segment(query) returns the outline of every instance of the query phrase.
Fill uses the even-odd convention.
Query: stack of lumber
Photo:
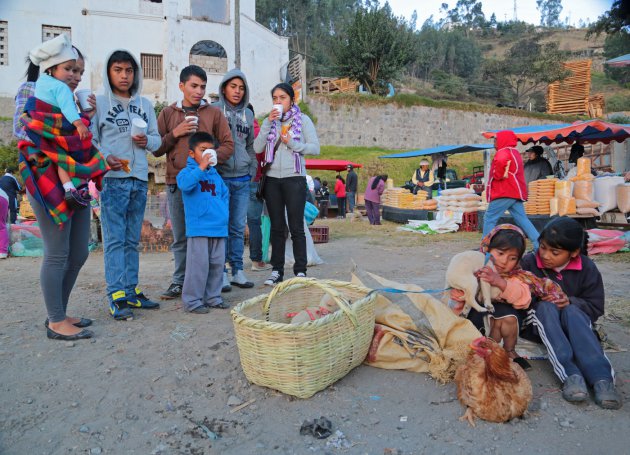
[[[312,93],[326,94],[337,93],[356,92],[359,85],[359,82],[346,78],[317,77],[309,82],[309,92]]]
[[[563,67],[572,73],[562,81],[557,81],[549,84],[547,91],[547,113],[552,114],[587,114],[589,109],[589,98],[591,79],[591,60],[587,59],[561,63]]]
[[[550,199],[554,197],[555,193],[557,179],[544,179],[530,182],[528,186],[528,200],[524,203],[526,215],[548,215],[550,212]]]
[[[589,104],[588,113],[591,118],[602,118],[604,114],[605,107],[605,103],[603,94],[597,94],[589,97]]]
[[[427,201],[427,193],[423,191],[418,191],[418,195],[414,195],[404,188],[389,188],[385,190],[381,199],[383,205],[402,209],[415,210],[433,210],[437,208],[437,201],[432,199]]]

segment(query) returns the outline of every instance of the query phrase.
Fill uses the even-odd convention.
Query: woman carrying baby
[[[554,283],[547,279],[537,277],[530,272],[522,270],[519,263],[525,251],[526,243],[525,236],[519,227],[509,224],[503,224],[495,227],[482,241],[481,246],[482,252],[489,254],[488,259],[492,261],[494,268],[488,264],[476,272],[476,277],[501,290],[501,294],[493,303],[495,311],[489,315],[490,332],[486,335],[498,342],[503,342],[503,346],[509,356],[525,370],[531,369],[529,362],[517,354],[515,350],[519,332],[526,316],[526,311],[531,302],[532,296],[554,296],[562,294],[562,290]],[[467,317],[481,331],[484,327],[484,318],[487,313],[481,313],[471,308]],[[451,290],[451,299],[461,303],[454,311],[463,308],[463,292],[458,290]]]

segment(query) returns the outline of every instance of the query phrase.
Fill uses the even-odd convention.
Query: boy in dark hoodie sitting
[[[229,232],[226,250],[226,262],[230,263],[231,275],[230,279],[225,269],[223,279],[223,292],[231,291],[231,284],[243,288],[250,288],[254,286],[253,282],[249,281],[243,270],[244,237],[250,193],[250,182],[256,174],[257,162],[253,147],[254,137],[254,116],[251,110],[247,108],[249,101],[249,90],[244,73],[238,69],[234,69],[226,73],[219,87],[219,102],[212,104],[221,110],[229,123],[234,143],[234,153],[228,160],[216,167],[230,192],[229,223]]]
[[[214,140],[210,133],[198,132],[189,137],[189,156],[185,167],[177,174],[177,184],[182,194],[185,211],[187,241],[186,272],[182,294],[184,310],[198,314],[208,313],[210,308],[229,309],[229,305],[222,300],[221,293],[225,255],[225,238],[228,234],[228,215],[229,191],[214,167],[217,163],[217,153],[213,150]]]

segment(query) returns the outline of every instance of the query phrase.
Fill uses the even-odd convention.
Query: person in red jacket
[[[346,210],[345,212],[346,202],[346,196],[345,181],[341,175],[337,175],[334,190],[337,199],[338,213],[337,219],[346,218]]]
[[[496,153],[491,164],[490,172],[486,192],[489,204],[484,218],[483,233],[484,238],[496,226],[499,219],[507,209],[516,223],[525,233],[532,242],[537,251],[539,233],[528,218],[525,212],[523,201],[527,200],[527,187],[525,182],[523,161],[519,152],[515,147],[517,143],[517,138],[513,131],[506,130],[497,132],[494,142]]]

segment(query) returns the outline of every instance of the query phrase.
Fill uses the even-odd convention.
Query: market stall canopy
[[[305,165],[306,169],[320,170],[324,170],[341,171],[345,170],[348,165],[351,165],[355,168],[361,168],[362,165],[351,161],[341,160],[329,160],[309,159],[305,159]]]
[[[578,140],[582,143],[609,143],[612,141],[622,142],[630,137],[630,125],[615,124],[602,121],[603,120],[588,120],[575,122],[571,124],[556,124],[532,126],[520,127],[511,129],[516,135],[518,139],[522,144],[535,143],[542,143],[546,144],[566,142],[570,144]],[[481,133],[485,138],[492,139],[499,130],[492,130]]]
[[[494,148],[493,144],[464,144],[460,145],[444,145],[436,147],[399,153],[395,154],[381,156],[378,158],[407,158],[421,156],[425,156],[442,153],[447,155],[477,151],[490,149]]]
[[[630,54],[628,54],[612,59],[606,61],[605,64],[612,67],[625,67],[630,66]]]

